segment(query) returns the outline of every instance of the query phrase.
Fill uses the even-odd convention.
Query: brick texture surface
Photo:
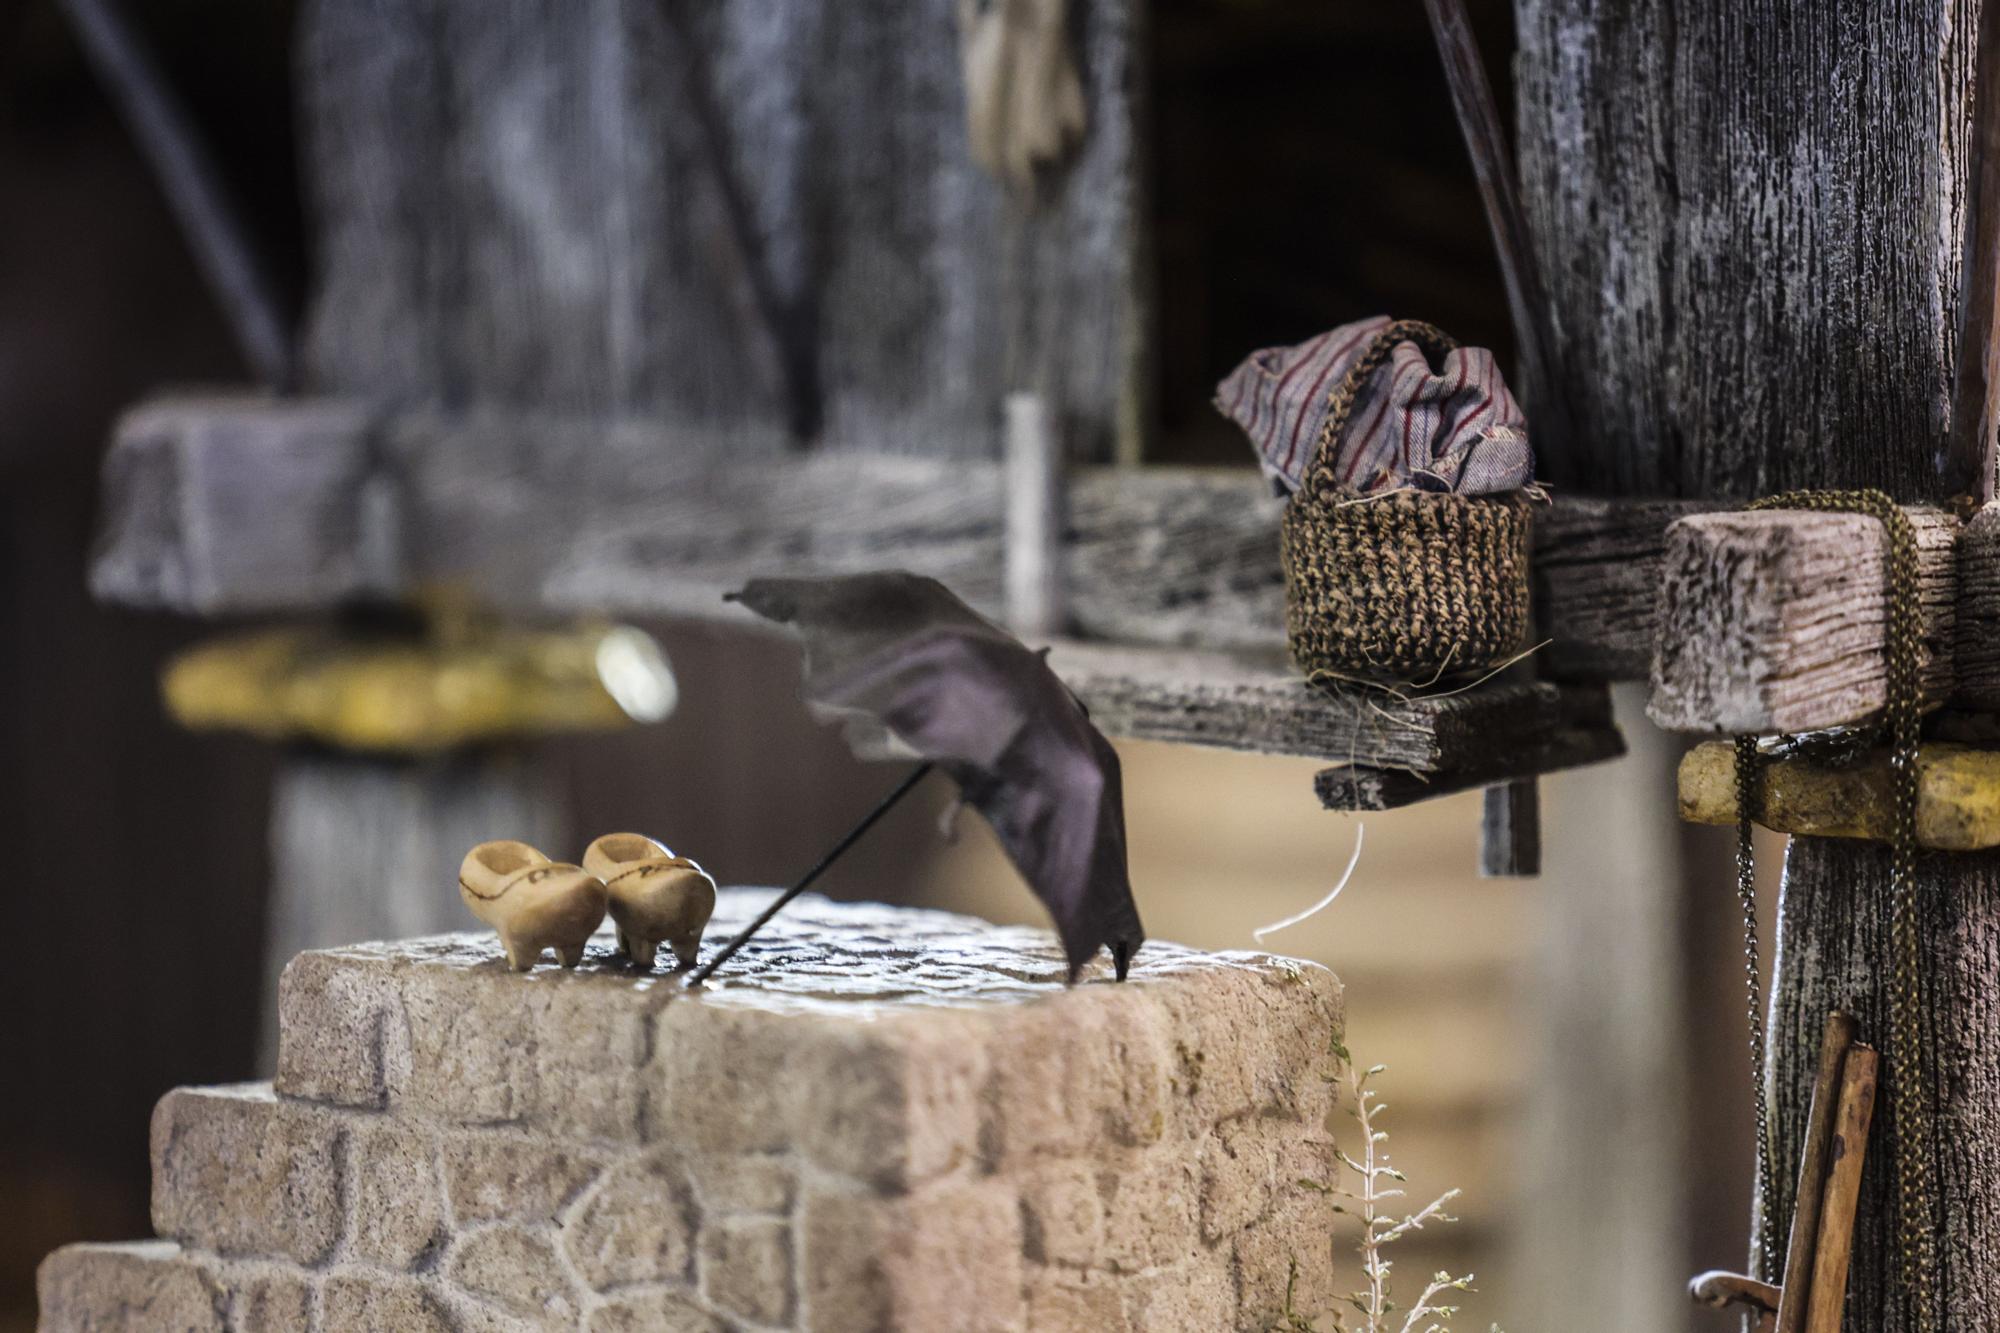
[[[301,954],[286,972],[277,1083],[170,1093],[153,1120],[155,1242],[68,1247],[41,1268],[42,1329],[272,1329],[849,1331],[1265,1329],[1295,1262],[1302,1308],[1330,1293],[1330,1216],[1296,1180],[1328,1175],[1331,1050],[1340,1020],[1339,984],[1325,969],[1259,954],[1207,954],[1152,942],[1120,986],[1097,967],[1071,988],[1050,936],[939,913],[802,899],[706,991],[624,967],[604,936],[578,971],[509,972],[492,937],[469,934]],[[710,939],[718,940],[765,901],[761,890],[725,892]]]

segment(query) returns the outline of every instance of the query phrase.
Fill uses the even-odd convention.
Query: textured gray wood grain
[[[1579,475],[1555,479],[1613,494],[1745,499],[1785,488],[1879,486],[1906,504],[1989,492],[1989,464],[1953,415],[1967,311],[1964,256],[1975,251],[1974,67],[1996,21],[1981,0],[1743,4],[1725,0],[1517,0],[1519,124],[1525,195],[1556,308],[1559,360],[1577,412]],[[1948,1084],[1937,1129],[1944,1159],[1944,1328],[1981,1328],[2000,1320],[1990,1239],[2000,1232],[2000,1078],[1994,1077],[1992,977],[2000,928],[2000,863],[1985,854],[1925,859],[1918,891],[1929,919],[1927,1026],[1937,1035]],[[1797,839],[1781,893],[1782,955],[1774,988],[1768,1080],[1776,1091],[1776,1160],[1797,1162],[1820,1028],[1831,1007],[1855,1006],[1871,1038],[1885,1031],[1890,909],[1877,852]],[[1888,1230],[1886,1129],[1878,1129],[1850,1284],[1849,1325],[1896,1333],[1917,1327],[1896,1295],[1896,1250]],[[1789,1215],[1789,1186],[1759,1206],[1766,1219]]]
[[[737,430],[506,411],[409,411],[377,420],[356,401],[167,394],[130,411],[119,425],[109,456],[93,588],[115,603],[204,614],[324,610],[360,593],[444,579],[466,583],[504,606],[527,610],[600,609],[709,616],[748,573],[843,572],[900,564],[941,578],[988,612],[1003,611],[1004,521],[1000,464],[869,453],[791,455],[774,436],[761,443]],[[1283,580],[1276,553],[1280,505],[1252,469],[1080,468],[1069,472],[1063,540],[1070,622],[1085,635],[1139,642],[1274,648],[1283,645]],[[1537,614],[1550,644],[1536,665],[1561,680],[1637,679],[1643,674],[1658,586],[1652,572],[1666,522],[1691,506],[1560,497],[1536,511]],[[268,526],[235,513],[225,492],[249,482],[284,503]],[[388,546],[380,556],[354,550],[360,532]]]
[[[2000,996],[1992,981],[2000,972],[2000,852],[1927,855],[1920,860],[1917,885],[1927,1034],[1936,1057],[1927,1092],[1944,1209],[1939,1282],[1946,1330],[2000,1328],[2000,1266],[1993,1262],[1992,1238],[2000,1205],[2000,1056]],[[1815,1058],[1809,1038],[1835,1007],[1858,1017],[1862,1038],[1887,1049],[1892,1044],[1888,850],[1847,840],[1794,837],[1790,843],[1780,909],[1771,1016],[1777,1045],[1771,1087],[1781,1161],[1795,1161],[1808,1113]],[[1904,1333],[1918,1326],[1901,1301],[1895,1253],[1893,1089],[1885,1086],[1866,1170],[1849,1287],[1848,1326]],[[1764,1215],[1783,1219],[1791,1214],[1795,1181],[1781,1171],[1778,1198]]]
[[[1799,732],[1862,722],[1879,714],[1887,701],[1887,535],[1878,520],[1862,515],[1788,511],[1707,513],[1681,520],[1669,529],[1647,715],[1664,729],[1699,734]],[[1954,555],[1961,524],[1943,511],[1918,507],[1907,511],[1917,538],[1920,671],[1926,704],[1935,708],[1951,694],[1958,581]]]
[[[1536,658],[1537,670],[1554,679],[1637,681],[1647,678],[1655,633],[1667,526],[1677,519],[1715,507],[1700,501],[1640,501],[1563,496],[1533,511],[1533,563],[1531,569],[1539,637],[1551,640]]]
[[[1972,179],[1972,84],[1981,0],[1744,4],[1731,0],[1518,0],[1517,112],[1524,197],[1556,314],[1557,361],[1575,418],[1577,474],[1551,480],[1605,494],[1747,499],[1793,486],[1878,485],[1904,501],[1941,499],[1982,486],[1981,452],[1954,440],[1952,411]]]
[[[265,399],[164,398],[132,411],[121,424],[107,464],[103,535],[92,576],[100,597],[130,605],[213,614],[268,610],[323,610],[386,582],[405,589],[440,580],[463,584],[503,607],[527,611],[596,609],[709,617],[725,613],[720,596],[754,573],[841,573],[899,565],[939,577],[991,614],[1003,613],[1004,481],[1000,462],[867,453],[745,456],[728,432],[506,412],[407,413],[373,425],[359,406],[326,399],[276,406]],[[1087,635],[1147,642],[1275,648],[1283,643],[1283,586],[1276,553],[1279,506],[1251,470],[1084,468],[1070,473],[1063,544],[1071,622]],[[356,550],[376,506],[394,535],[386,572]],[[269,515],[242,513],[244,497],[262,495]]]
[[[1524,772],[1550,734],[1577,717],[1599,718],[1615,742],[1602,686],[1561,686],[1544,682],[1496,682],[1466,693],[1399,700],[1379,691],[1329,691],[1307,685],[1282,658],[1272,654],[1150,649],[1059,641],[1049,654],[1050,665],[1085,703],[1095,724],[1112,735],[1326,759],[1340,764],[1445,777],[1434,794],[1463,788],[1449,785],[1453,775],[1483,769],[1487,775],[1475,786]]]
[[[366,558],[367,480],[371,466],[366,414],[350,402],[219,397],[155,401],[125,414],[106,464],[102,525],[90,575],[93,593],[101,599],[200,614],[286,610],[329,604],[369,589],[376,574]]]
[[[1529,705],[1536,715],[1533,735],[1524,736],[1509,728],[1496,728],[1492,745],[1466,744],[1455,746],[1447,762],[1432,770],[1393,767],[1367,761],[1342,763],[1321,771],[1315,778],[1315,791],[1327,810],[1362,811],[1393,809],[1442,796],[1493,785],[1514,778],[1547,774],[1615,759],[1626,753],[1624,737],[1615,724],[1607,690],[1602,684],[1542,684]]]
[[[1089,99],[1089,132],[1076,159],[1029,203],[1013,201],[972,162],[967,145],[954,0],[775,6],[756,0],[534,0],[498,7],[472,0],[315,0],[301,18],[301,119],[319,252],[308,349],[311,386],[393,402],[642,417],[704,432],[675,440],[777,450],[807,437],[829,448],[998,457],[1000,400],[1009,387],[1046,393],[1078,456],[1108,458],[1143,369],[1133,18],[1129,0],[1079,5],[1077,50]]]
[[[1957,552],[1959,591],[1955,640],[1956,703],[1965,708],[1982,711],[2000,711],[2000,505],[1987,505],[1973,515],[1961,532]]]
[[[722,614],[721,596],[752,574],[829,574],[899,566],[938,577],[983,611],[1004,615],[1004,476],[1000,463],[857,453],[715,465],[702,448],[674,449],[650,424],[604,429],[502,417],[470,427],[459,421],[407,418],[389,428],[389,450],[406,481],[418,576],[468,582],[501,603],[702,616]],[[1247,473],[1220,470],[1083,468],[1070,475],[1065,543],[1068,618],[1085,635],[1142,642],[1274,647],[1282,642],[1283,588],[1276,557],[1277,506]],[[475,468],[464,455],[477,451],[487,463]]]
[[[437,44],[435,3],[361,5],[334,0],[314,0],[300,9],[297,88],[304,200],[314,222],[313,295],[306,322],[304,378],[308,387],[340,387],[391,402],[423,397],[456,400],[463,391],[445,364],[446,303],[456,284],[454,247],[439,222],[448,212],[444,183],[445,138],[438,130],[448,54]]]

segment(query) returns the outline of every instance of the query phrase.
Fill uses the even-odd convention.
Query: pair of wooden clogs
[[[581,963],[586,942],[608,911],[617,927],[620,946],[633,962],[651,968],[658,945],[668,943],[681,967],[693,965],[716,899],[716,883],[697,863],[642,835],[624,833],[601,836],[590,844],[580,865],[553,862],[536,848],[516,840],[489,841],[474,847],[462,861],[459,874],[460,895],[474,916],[497,931],[512,969],[526,972],[551,947],[565,969]]]

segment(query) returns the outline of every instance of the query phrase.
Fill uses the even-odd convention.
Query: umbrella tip
[[[1115,941],[1112,947],[1116,980],[1121,982],[1126,981],[1132,954],[1132,948],[1126,940]]]

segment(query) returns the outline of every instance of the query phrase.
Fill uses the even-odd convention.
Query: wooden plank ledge
[[[1839,765],[1796,757],[1766,760],[1760,767],[1763,795],[1758,823],[1782,833],[1887,841],[1891,838],[1893,805],[1889,753],[1885,747]],[[1919,748],[1917,834],[1921,847],[1946,851],[1976,851],[2000,846],[2000,751],[1946,742],[1926,742]],[[1726,825],[1737,822],[1733,742],[1717,741],[1697,745],[1683,758],[1678,775],[1680,817],[1694,823]]]
[[[1538,774],[1554,756],[1544,742],[1552,732],[1595,729],[1602,749],[1621,749],[1604,686],[1499,680],[1461,693],[1404,700],[1380,691],[1330,691],[1309,685],[1277,654],[1175,650],[1067,641],[1051,645],[1049,663],[1086,704],[1095,723],[1110,735],[1314,758],[1395,771],[1414,779],[1418,791],[1428,796],[1465,789],[1460,776],[1473,771],[1483,775],[1473,785]]]
[[[1624,740],[1613,719],[1608,692],[1601,686],[1544,683],[1537,688],[1555,690],[1553,717],[1530,737],[1510,740],[1506,750],[1497,745],[1457,747],[1446,765],[1426,770],[1367,761],[1343,763],[1319,772],[1314,787],[1325,809],[1358,812],[1393,809],[1460,792],[1499,785],[1524,776],[1537,776],[1616,759],[1626,752]]]

